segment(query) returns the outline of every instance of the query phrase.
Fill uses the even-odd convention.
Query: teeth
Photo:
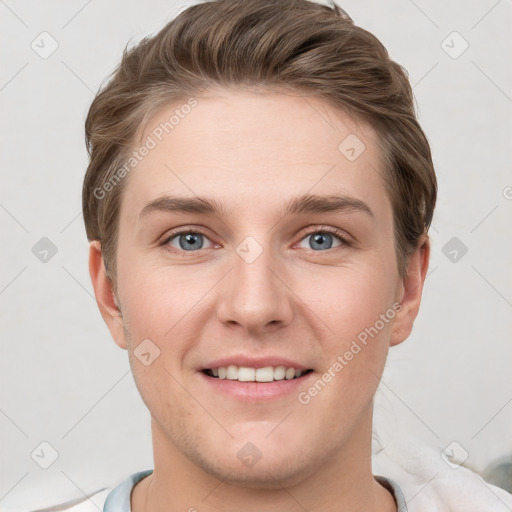
[[[292,379],[295,377],[295,369],[293,368],[288,368],[286,371],[285,376],[287,380]]]
[[[286,368],[283,366],[279,366],[274,368],[274,379],[277,380],[283,380],[285,377],[286,372]]]
[[[287,368],[283,366],[258,368],[257,369],[248,367],[239,367],[235,365],[228,365],[230,366],[211,369],[213,376],[220,379],[235,380],[246,382],[256,381],[257,382],[269,382],[283,380],[288,380],[299,377],[305,373],[299,369],[291,368]]]
[[[256,376],[255,380],[259,382],[270,382],[274,380],[274,372],[273,367],[263,367],[265,368],[260,368],[256,370]]]
[[[253,368],[244,367],[240,367],[239,369],[238,367],[238,376],[235,375],[234,379],[234,381],[237,377],[239,381],[255,381],[256,379],[256,370]]]
[[[230,380],[234,380],[238,379],[238,367],[234,365],[229,365],[226,369],[226,379]]]

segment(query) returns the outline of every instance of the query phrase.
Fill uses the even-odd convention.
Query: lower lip
[[[314,375],[314,371],[300,377],[292,379],[268,382],[243,382],[236,380],[221,379],[208,376],[202,372],[199,372],[201,378],[218,393],[228,395],[240,400],[252,402],[268,401],[268,400],[281,398],[293,393],[297,394],[299,390],[298,388],[303,387],[310,379]]]

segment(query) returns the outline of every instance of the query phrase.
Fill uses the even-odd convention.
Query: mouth
[[[292,367],[278,366],[269,366],[260,368],[256,368],[232,365],[200,370],[207,376],[214,379],[235,381],[247,383],[253,382],[262,383],[267,383],[276,381],[291,380],[296,380],[312,372],[312,369],[300,370]]]

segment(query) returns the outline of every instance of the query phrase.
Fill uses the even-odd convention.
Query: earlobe
[[[398,345],[409,337],[412,330],[414,321],[418,313],[421,301],[422,291],[428,268],[430,253],[430,244],[428,235],[424,234],[420,239],[416,251],[410,256],[406,274],[402,280],[400,291],[400,295],[396,300],[401,304],[402,308],[395,318],[391,335],[390,346]]]
[[[122,317],[119,305],[115,296],[111,281],[107,275],[102,255],[102,251],[100,242],[96,240],[90,243],[89,254],[89,271],[97,303],[101,314],[116,344],[122,348],[127,349],[124,333]]]

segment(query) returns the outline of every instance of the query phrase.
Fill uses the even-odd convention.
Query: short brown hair
[[[430,227],[437,194],[437,184],[428,141],[416,118],[413,94],[405,70],[389,58],[388,52],[375,36],[354,24],[346,12],[334,3],[328,6],[304,0],[213,0],[189,7],[152,37],[146,38],[129,50],[125,49],[121,62],[110,80],[94,99],[86,119],[86,141],[90,159],[83,185],[83,214],[88,240],[100,240],[107,273],[115,282],[116,270],[115,266],[120,200],[126,180],[120,178],[119,169],[123,168],[142,126],[159,107],[200,94],[212,87],[238,86],[243,87],[261,86],[270,89],[287,87],[325,100],[328,104],[369,122],[377,133],[385,163],[385,180],[393,210],[397,264],[401,275],[405,274],[408,258],[417,247],[419,238]]]

